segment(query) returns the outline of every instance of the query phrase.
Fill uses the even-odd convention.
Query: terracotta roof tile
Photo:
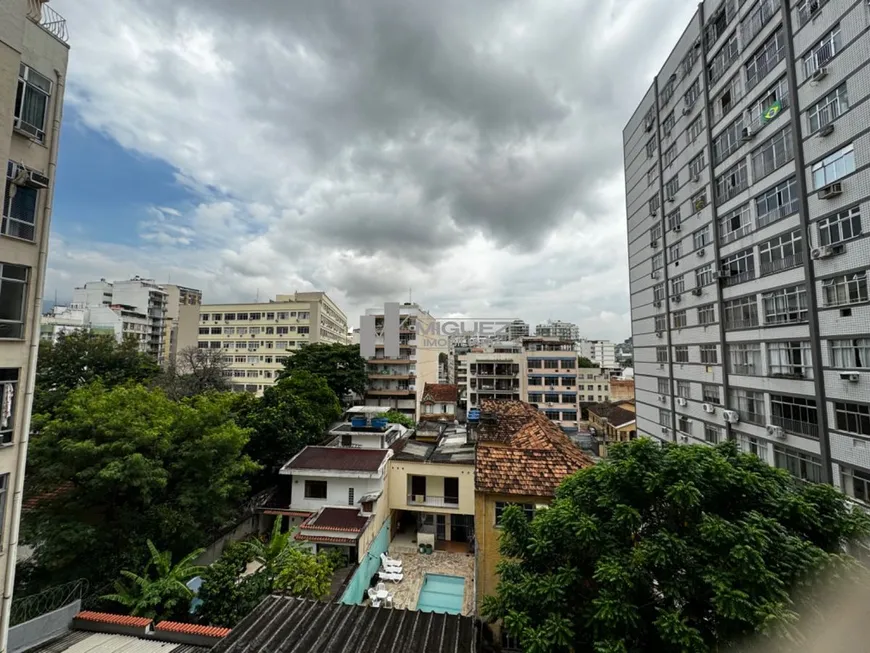
[[[439,384],[425,383],[423,394],[421,400],[424,402],[428,401],[445,403],[458,402],[458,386],[451,384]]]
[[[140,627],[144,628],[150,625],[153,620],[149,618],[89,611],[82,611],[76,615],[76,619],[99,623],[133,627]]]
[[[355,533],[363,531],[370,517],[360,515],[357,508],[325,507],[304,521],[300,527],[317,530],[330,530]]]
[[[206,637],[221,638],[225,637],[231,632],[230,628],[210,626],[169,621],[163,621],[155,625],[155,630],[167,632],[197,635]]]
[[[387,456],[387,451],[379,449],[373,449],[308,446],[283,467],[289,471],[311,469],[325,469],[341,471],[363,471],[374,472],[378,470]]]
[[[592,459],[573,444],[558,426],[532,406],[524,402],[485,400],[482,404],[482,411],[493,415],[493,420],[482,423],[475,465],[475,485],[478,490],[497,493],[547,497],[553,496],[557,487],[566,476],[594,464]]]
[[[309,542],[345,544],[354,544],[355,540],[351,538],[344,538],[325,536],[310,536],[298,533],[293,537],[297,540]]]

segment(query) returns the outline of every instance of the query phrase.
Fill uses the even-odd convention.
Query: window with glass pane
[[[842,369],[865,368],[870,368],[870,338],[848,338],[848,339],[829,340],[831,355],[831,365],[836,368]]]
[[[705,441],[711,444],[717,444],[721,439],[721,431],[719,427],[714,425],[706,424],[704,426],[704,437]]]
[[[870,435],[870,409],[867,405],[847,402],[834,402],[834,406],[836,423],[836,429],[851,433],[865,435]]]
[[[791,126],[788,125],[752,152],[753,180],[756,182],[792,160],[794,156],[794,150]]]
[[[712,384],[702,384],[702,398],[705,403],[720,404],[720,386]]]
[[[814,455],[807,453],[781,445],[773,444],[774,454],[774,466],[778,468],[785,469],[794,476],[802,480],[817,483],[822,483],[822,467],[820,458]]]
[[[665,117],[662,122],[662,126],[663,132],[665,136],[669,136],[674,127],[675,123],[674,112],[670,111]]]
[[[767,443],[759,438],[745,434],[735,432],[736,440],[739,448],[742,452],[754,455],[767,462]]]
[[[654,327],[655,331],[660,332],[665,331],[666,327],[666,315],[656,315],[654,319]]]
[[[855,171],[854,145],[850,144],[840,150],[828,156],[821,161],[812,166],[813,181],[815,189],[819,189],[852,173]]]
[[[760,245],[759,250],[760,272],[762,276],[793,268],[803,263],[803,244],[800,229],[789,233],[781,235]]]
[[[722,271],[729,272],[730,276],[726,277],[723,281],[723,286],[731,286],[751,280],[755,278],[755,263],[752,249],[751,248],[732,255],[721,260],[720,267]]]
[[[678,275],[671,280],[672,288],[672,295],[679,295],[685,291],[685,284],[684,275]]]
[[[674,346],[674,358],[675,362],[680,363],[685,363],[689,362],[688,346],[684,345]]]
[[[654,182],[657,177],[657,166],[652,166],[647,172],[647,182],[649,186]]]
[[[749,117],[748,126],[755,130],[759,129],[766,125],[769,121],[765,116],[767,112],[774,104],[778,104],[781,111],[789,107],[789,89],[786,75],[776,82],[753,104],[749,107]]]
[[[756,198],[756,204],[757,224],[759,228],[766,226],[798,211],[798,204],[797,183],[795,178],[791,178]]]
[[[670,411],[662,409],[659,409],[659,423],[664,426],[669,428],[672,427],[672,415]]]
[[[749,12],[741,23],[742,44],[748,44],[756,36],[769,21],[780,6],[780,0],[760,0]]]
[[[660,205],[660,199],[657,193],[650,198],[648,203],[650,215],[655,215]]]
[[[659,302],[663,301],[665,294],[665,288],[664,283],[659,283],[661,284],[656,284],[653,288],[653,297],[655,302]]]
[[[717,345],[706,344],[708,345],[700,345],[700,359],[702,364],[717,364],[718,362]]]
[[[787,431],[813,437],[818,437],[818,427],[817,423],[818,415],[815,399],[800,397],[794,397],[786,395],[771,394],[771,420],[773,424],[783,427]]]
[[[726,214],[719,219],[719,236],[721,244],[726,244],[734,241],[752,231],[752,224],[749,205],[746,204]]]
[[[771,325],[778,324],[800,323],[807,320],[807,307],[806,288],[802,286],[794,286],[781,289],[762,294],[762,303],[764,308],[765,324]]]
[[[674,143],[664,151],[663,156],[663,167],[667,167],[671,165],[675,159],[677,155],[676,143]]]
[[[709,225],[705,225],[704,227],[698,230],[693,233],[693,241],[694,249],[699,249],[705,247],[710,244],[711,240],[710,235],[710,229]]]
[[[670,393],[669,384],[669,380],[664,378],[657,379],[657,384],[658,394],[663,395],[669,395]]]
[[[820,220],[817,224],[820,245],[832,245],[849,240],[862,234],[860,207],[856,206],[840,212],[833,216]]]
[[[727,362],[728,372],[732,374],[754,376],[762,374],[762,369],[761,346],[757,343],[734,343],[727,346],[728,355]]]
[[[669,247],[669,262],[673,263],[679,260],[681,256],[681,245],[682,241],[678,241]]]
[[[15,368],[4,368],[0,370],[0,392],[2,392],[2,402],[0,406],[0,440],[3,444],[8,444],[12,442],[16,416],[16,406],[19,387],[18,383],[19,379],[19,370]]]
[[[739,55],[739,50],[737,34],[736,31],[731,37],[719,50],[713,57],[708,67],[708,80],[710,85],[712,85],[725,74],[732,63],[736,60]]]
[[[700,136],[704,128],[703,117],[699,115],[697,118],[690,123],[687,133],[688,143],[694,143],[696,139]]]
[[[11,180],[7,180],[5,197],[0,228],[2,234],[30,241],[35,241],[38,194],[38,189],[14,184]],[[8,165],[8,174],[12,174],[15,170],[14,166]]]
[[[838,276],[822,281],[822,287],[825,306],[839,306],[868,301],[868,291],[866,271]]]
[[[730,111],[735,107],[737,103],[743,95],[742,75],[738,72],[731,79],[723,89],[712,101],[712,124],[715,125]]]
[[[691,435],[692,433],[692,420],[688,416],[684,415],[678,415],[677,426],[677,430],[683,433]]]
[[[655,153],[657,145],[656,144],[656,137],[651,137],[653,138],[649,139],[646,145],[646,152],[647,158],[651,158]]]
[[[700,213],[707,204],[708,201],[706,189],[705,189],[692,196],[691,202],[693,214]]]
[[[667,226],[668,230],[673,231],[681,226],[681,214],[680,207],[668,213],[666,217]]]
[[[856,499],[870,504],[870,472],[848,467],[840,465],[843,489],[846,494]]]
[[[679,180],[677,174],[666,183],[665,188],[665,197],[672,198],[676,196],[679,190]]]
[[[22,266],[5,263],[0,263],[0,338],[14,338],[19,339],[24,337],[25,306],[29,273],[29,268]]]
[[[701,92],[700,78],[696,78],[684,95],[684,103],[687,108],[691,108],[700,96]],[[692,52],[696,51],[693,47],[691,51]]]
[[[690,179],[695,179],[699,178],[706,164],[705,159],[704,152],[702,151],[689,162],[688,169]]]
[[[839,24],[837,24],[804,56],[803,63],[805,76],[810,77],[820,68],[826,65],[835,56],[840,52],[842,45],[842,41]]]
[[[783,58],[785,52],[784,33],[781,25],[750,58],[745,66],[747,91],[757,85]]]
[[[696,269],[695,273],[696,275],[696,287],[702,287],[711,284],[713,281],[713,268],[712,264],[707,264]]]
[[[738,411],[740,416],[741,420],[756,424],[765,425],[765,417],[764,398],[763,393],[755,391],[738,388],[731,388],[729,392],[728,407]]]
[[[713,138],[712,149],[714,163],[717,165],[723,162],[727,157],[738,149],[742,143],[741,139],[744,126],[743,116],[741,114],[721,132]]]
[[[14,110],[15,127],[42,142],[45,136],[45,126],[47,110],[52,88],[52,82],[47,78],[24,64],[20,64],[17,91]]]
[[[664,264],[663,262],[664,258],[662,253],[657,253],[653,255],[651,263],[652,269],[654,271],[662,268]]]
[[[678,380],[676,383],[676,396],[688,399],[691,398],[690,385],[689,381]]]
[[[686,310],[681,310],[679,311],[674,311],[672,314],[673,326],[677,329],[685,327],[687,323],[687,319]]]
[[[656,346],[656,361],[659,363],[664,363],[668,361],[668,355],[667,346]]]
[[[832,122],[849,109],[846,83],[845,82],[828,94],[818,102],[811,107],[807,113],[810,134],[817,132]]]
[[[717,206],[733,198],[748,187],[748,168],[745,160],[741,160],[727,171],[716,179],[715,195]]]
[[[783,377],[813,379],[812,360],[809,342],[793,341],[767,343],[769,374],[775,377]]]
[[[663,107],[668,103],[673,96],[677,80],[676,75],[672,75],[670,79],[663,85],[660,95],[660,106]]]
[[[709,325],[715,323],[715,313],[714,306],[711,304],[697,308],[698,322],[701,325]]]
[[[651,227],[650,232],[650,241],[651,243],[655,242],[656,243],[661,240],[662,234],[662,229],[661,225],[657,223]]]
[[[725,329],[736,329],[757,327],[759,323],[756,298],[754,296],[744,297],[724,302],[723,306]]]

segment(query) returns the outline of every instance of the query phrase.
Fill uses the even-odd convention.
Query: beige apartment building
[[[166,292],[166,311],[164,325],[164,346],[162,364],[171,364],[175,363],[178,352],[188,348],[197,346],[198,338],[198,328],[200,309],[202,302],[202,291],[172,284],[163,284],[163,288]]]
[[[68,55],[65,21],[43,2],[35,0],[4,0],[0,7],[0,154],[7,163],[0,238],[0,393],[0,515],[0,581],[3,585],[3,598],[0,607],[0,650],[7,650],[10,607],[14,577],[26,453],[33,393],[33,383],[39,339],[41,309]]]
[[[277,295],[275,300],[267,302],[200,305],[197,346],[202,349],[221,350],[228,365],[226,372],[235,390],[261,394],[264,389],[274,384],[286,358],[299,349],[313,343],[346,343],[347,319],[343,311],[323,292],[301,292],[290,295]]]

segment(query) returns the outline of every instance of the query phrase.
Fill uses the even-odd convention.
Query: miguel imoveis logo
[[[451,340],[466,337],[497,340],[509,340],[509,327],[516,318],[480,318],[462,317],[438,318],[423,314],[401,314],[402,305],[397,302],[385,303],[382,322],[376,315],[366,315],[361,317],[360,328],[360,337],[361,355],[366,358],[375,357],[375,345],[383,344],[385,358],[399,358],[399,349],[402,339],[402,331],[413,332],[417,348],[447,349]]]

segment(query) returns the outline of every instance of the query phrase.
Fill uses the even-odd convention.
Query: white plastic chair
[[[403,570],[401,567],[389,566],[385,565],[380,568],[380,571],[388,573],[397,573],[401,574]]]
[[[385,583],[381,582],[379,582],[376,586],[375,591],[378,592],[384,592],[386,591],[386,587]]]
[[[401,568],[402,564],[401,560],[395,559],[388,557],[386,553],[382,553],[380,557],[381,557],[382,563],[384,567],[396,567]]]
[[[403,574],[399,573],[393,573],[379,572],[379,579],[383,580],[395,582],[400,582],[403,578]]]
[[[393,606],[393,593],[388,593],[387,597],[385,601],[385,607],[390,608],[394,607]]]
[[[373,602],[377,600],[377,594],[375,589],[370,587],[367,591],[368,596],[369,600]]]

